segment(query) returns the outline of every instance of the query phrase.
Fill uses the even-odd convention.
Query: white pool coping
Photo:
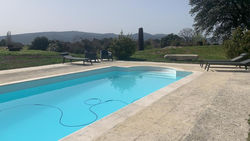
[[[149,106],[163,97],[169,94],[175,90],[179,88],[193,80],[199,77],[203,72],[195,71],[188,71],[193,73],[177,81],[146,96],[138,100],[133,103],[126,106],[113,113],[112,113],[105,117],[87,126],[86,126],[79,130],[59,140],[64,141],[90,141],[95,139],[102,135],[110,129],[122,122],[126,120],[127,118],[132,116]],[[137,65],[139,64],[135,65],[118,65],[100,66],[92,68],[87,68],[83,70],[73,71],[72,72],[60,73],[54,75],[50,75],[28,79],[18,81],[14,81],[0,84],[0,86],[13,84],[18,83],[47,78],[76,73],[89,71],[99,69],[111,67],[125,67],[144,66],[148,66],[157,67],[154,65],[147,64],[143,64]],[[36,67],[27,68],[1,71],[0,74],[19,72],[29,70],[34,70],[48,68],[58,66],[64,66],[60,64],[56,65],[52,65]],[[158,67],[174,69],[178,71],[186,71],[188,70],[173,68],[175,67],[163,66],[158,66]]]
[[[18,81],[7,82],[5,83],[1,83],[0,86],[8,85],[18,83],[30,81],[42,79],[53,77],[65,75],[77,73],[89,71],[97,69],[100,69],[110,67],[114,67],[112,66],[102,66],[100,67],[90,68],[82,70],[68,72],[55,74],[53,75],[49,75],[41,77],[32,78]],[[7,70],[3,73],[15,72],[18,71],[22,70],[20,71],[24,71],[21,69],[19,70],[19,69],[15,70]],[[37,67],[32,68],[34,67],[30,68],[29,70],[37,70]],[[46,67],[41,67],[44,68],[48,68]],[[26,70],[26,68],[23,69]],[[1,71],[0,73],[1,75]],[[28,71],[28,68],[27,69]]]

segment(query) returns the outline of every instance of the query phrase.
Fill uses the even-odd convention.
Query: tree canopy
[[[6,46],[6,40],[4,39],[3,38],[0,42],[0,46]]]
[[[194,37],[195,33],[195,31],[191,28],[185,28],[183,29],[179,32],[179,36],[183,38],[185,41],[186,42],[192,42],[192,38]]]
[[[44,37],[38,37],[34,39],[30,48],[32,49],[39,50],[46,50],[48,47],[49,46],[49,42],[48,38]]]
[[[239,28],[235,29],[232,36],[228,41],[227,39],[224,43],[225,50],[228,57],[232,58],[237,56],[241,54],[242,53],[248,53],[249,56],[250,54],[250,30],[247,31],[243,29]]]
[[[121,33],[117,39],[114,39],[111,45],[112,53],[113,53],[116,58],[117,56],[117,58],[122,60],[127,59],[132,55],[135,53],[136,49],[136,42],[132,39],[130,35],[123,35],[122,31]]]
[[[166,36],[161,39],[161,47],[172,46],[180,46],[181,44],[182,38],[175,34],[172,33]]]
[[[205,32],[207,35],[211,34],[215,37],[223,37],[227,38],[231,36],[232,30],[237,28],[238,27],[250,29],[250,0],[190,0],[189,4],[193,7],[192,8],[190,12],[195,18],[194,17],[195,22],[194,25],[196,30],[201,32]]]

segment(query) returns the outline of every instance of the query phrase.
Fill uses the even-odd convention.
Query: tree
[[[10,48],[9,46],[9,50],[12,51],[19,51],[25,46],[21,43],[17,42],[12,42],[12,47]]]
[[[6,38],[5,43],[8,47],[9,51],[19,51],[23,48],[23,44],[15,42],[12,41],[11,32],[9,31],[8,30]]]
[[[53,41],[50,41],[49,45],[47,49],[47,50],[51,51],[62,52],[68,52],[69,50],[69,45],[70,43],[69,42],[65,42],[56,40],[51,40]]]
[[[186,28],[182,29],[179,33],[179,36],[182,37],[187,44],[188,45],[191,43],[193,38],[195,34],[194,30],[191,28]]]
[[[91,41],[87,39],[85,39],[80,42],[83,44],[83,48],[85,52],[96,52],[96,48],[94,47],[93,42],[95,40]]]
[[[237,28],[233,33],[232,37],[224,42],[224,46],[226,51],[227,56],[231,58],[235,57],[242,53],[246,53],[250,54],[250,31],[248,30],[244,30],[240,28]]]
[[[83,54],[85,51],[84,47],[84,43],[81,41],[82,42],[78,42],[70,43],[69,48],[69,52],[75,53],[78,54]]]
[[[30,49],[39,50],[46,50],[47,49],[49,45],[49,41],[48,38],[44,37],[36,37],[32,42],[32,44],[30,48]]]
[[[192,39],[192,45],[197,45],[201,46],[207,44],[207,41],[205,37],[200,33],[195,33]]]
[[[4,39],[3,38],[0,42],[0,46],[6,46],[7,44],[6,45],[6,40]]]
[[[112,38],[106,38],[102,39],[102,49],[106,49],[110,48],[111,45],[113,40]]]
[[[102,46],[102,40],[96,39],[94,38],[91,43],[92,45],[91,44],[92,48],[92,52],[96,52],[97,50],[101,50]]]
[[[135,53],[136,49],[136,42],[132,39],[130,35],[125,36],[121,31],[121,34],[119,35],[117,39],[114,39],[111,45],[111,48],[112,52],[116,58],[117,57],[119,59],[124,60],[122,59],[127,59],[132,55]]]
[[[146,49],[159,48],[161,47],[161,40],[159,39],[149,39],[144,42],[145,48]]]
[[[190,12],[194,17],[195,15],[194,21],[195,21],[194,25],[196,30],[200,32],[205,32],[207,36],[208,35],[213,34],[214,37],[218,37],[229,38],[231,35],[232,30],[238,28],[236,27],[240,27],[250,29],[250,0],[190,0],[189,4],[193,7],[192,8]]]
[[[154,39],[150,41],[152,42],[151,43],[154,48],[160,48],[161,46],[161,40],[159,39]]]
[[[161,39],[161,47],[172,46],[180,46],[181,44],[182,38],[177,35],[176,35],[172,33],[173,34],[170,34],[166,36]]]

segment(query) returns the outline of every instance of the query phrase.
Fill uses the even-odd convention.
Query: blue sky
[[[193,18],[189,13],[190,7],[188,4],[189,0],[0,0],[1,7],[0,10],[0,35],[6,35],[7,31],[11,31],[14,34],[35,32],[54,31],[78,31],[102,33],[118,33],[122,30],[126,33],[136,33],[139,27],[143,27],[145,32],[156,34],[157,33],[163,33],[167,34],[172,33],[177,33],[182,29],[188,27],[192,27],[193,23]]]

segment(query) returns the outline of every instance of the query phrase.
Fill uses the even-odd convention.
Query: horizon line
[[[87,33],[102,34],[114,34],[118,35],[121,33],[116,33],[108,32],[104,33],[96,32],[89,32],[77,30],[67,30],[63,31],[42,31],[28,32],[13,34],[12,33],[10,30],[12,36],[17,35],[29,34],[40,33],[48,33],[52,32],[56,33],[65,32],[78,32]],[[173,34],[171,33],[157,33],[153,34],[155,33],[143,32],[149,34],[154,35],[165,34],[163,35]],[[134,33],[126,33],[126,35],[131,34],[138,34],[138,32]],[[0,37],[6,37],[7,34],[6,32],[6,35],[0,35]],[[122,29],[121,32],[122,32],[124,33]],[[172,33],[175,34],[177,33]]]

